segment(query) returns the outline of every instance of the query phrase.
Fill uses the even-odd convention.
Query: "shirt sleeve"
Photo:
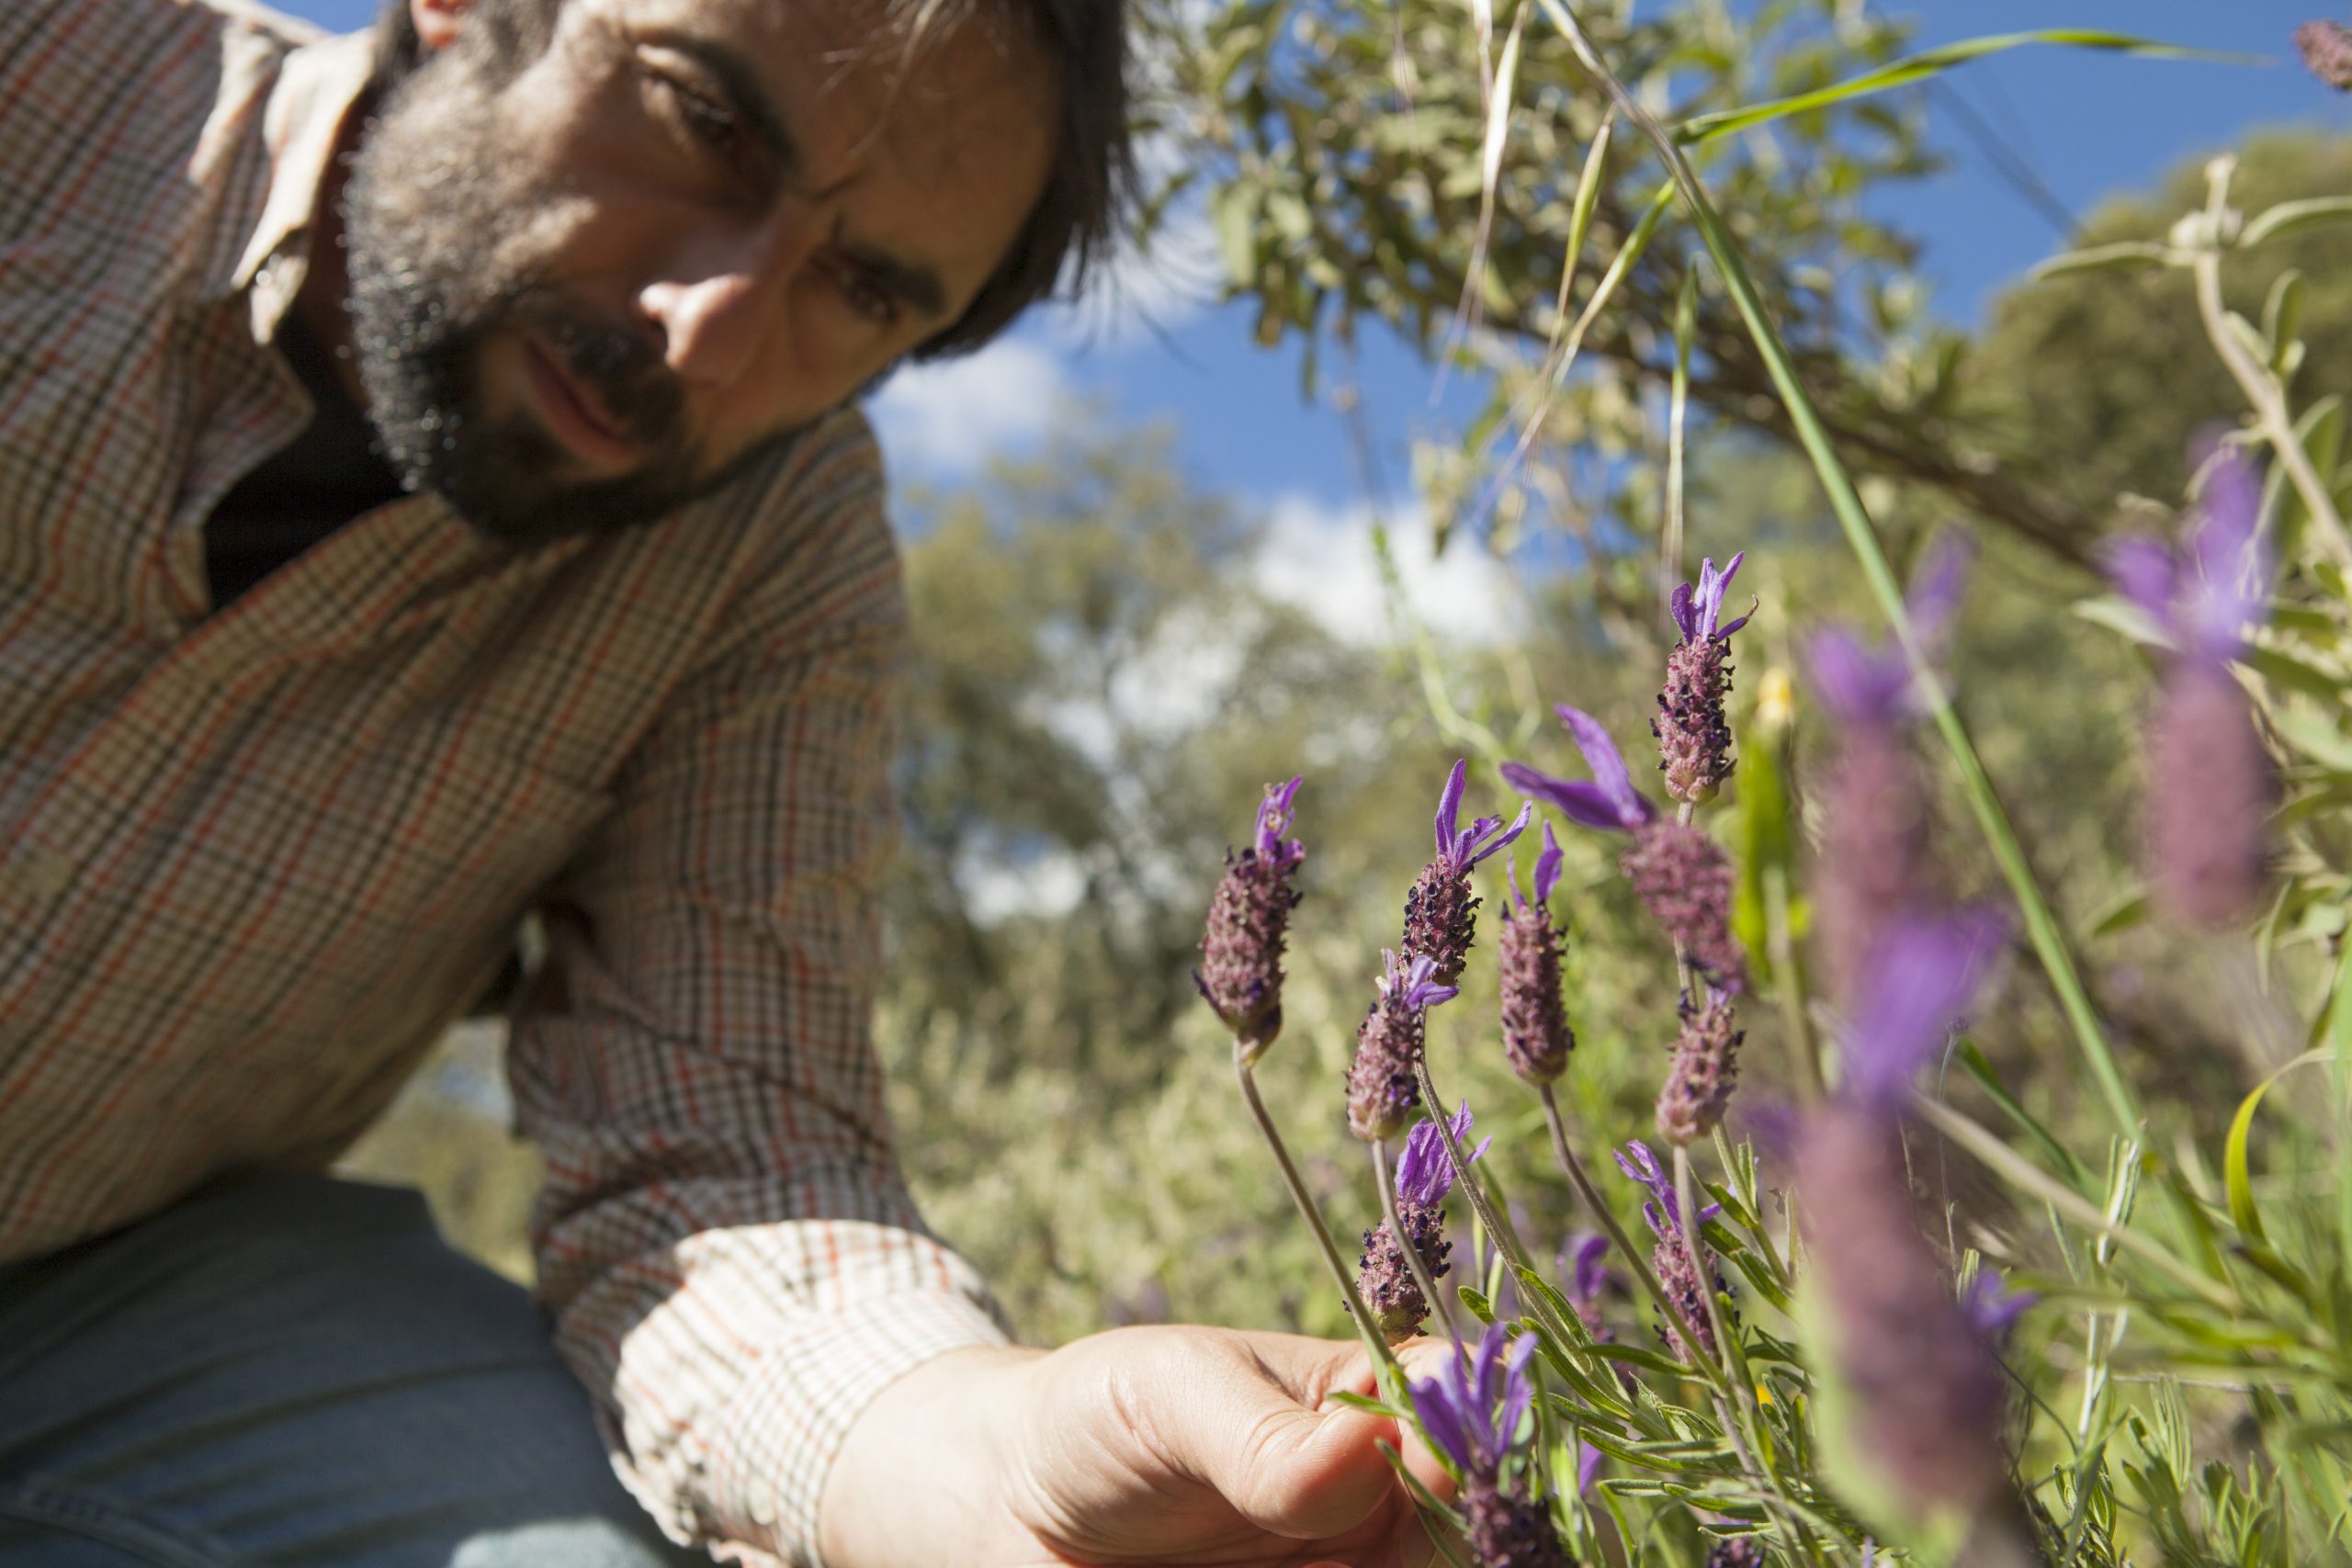
[[[892,676],[904,642],[904,596],[880,503],[879,465],[860,421],[855,439],[794,485],[804,517],[784,561],[728,615],[718,651],[666,707],[618,780],[618,806],[545,901],[548,953],[517,1014],[510,1064],[521,1128],[544,1152],[548,1175],[533,1225],[541,1297],[555,1315],[558,1348],[589,1388],[621,1477],[669,1533],[744,1563],[817,1562],[817,1501],[851,1422],[888,1382],[940,1352],[1007,1337],[977,1272],[924,1229],[894,1159],[868,1019],[880,954],[875,886],[895,828],[888,790]]]

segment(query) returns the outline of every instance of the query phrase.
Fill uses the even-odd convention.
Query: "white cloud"
[[[1335,508],[1298,493],[1278,497],[1269,508],[1270,525],[1252,575],[1269,595],[1300,607],[1336,636],[1358,643],[1385,642],[1393,633],[1367,507],[1360,504]],[[1401,507],[1388,519],[1390,547],[1408,601],[1416,617],[1441,638],[1476,644],[1500,641],[1522,625],[1525,604],[1507,566],[1465,536],[1453,538],[1442,558],[1433,557],[1433,532],[1419,507]]]
[[[1045,435],[1071,388],[1067,367],[1053,351],[1023,337],[1002,338],[970,356],[909,367],[896,373],[866,406],[892,468],[936,479],[960,477],[977,469],[989,457],[1032,446]]]
[[[1148,250],[1129,240],[1122,243],[1080,299],[1051,308],[1044,317],[1047,332],[1057,341],[1081,347],[1125,348],[1160,333],[1175,333],[1216,304],[1227,275],[1204,197],[1189,192],[1166,215]]]

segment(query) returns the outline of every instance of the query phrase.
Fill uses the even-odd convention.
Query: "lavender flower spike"
[[[1677,1195],[1652,1150],[1637,1139],[1614,1155],[1621,1171],[1652,1193],[1642,1213],[1659,1242],[1652,1256],[1652,1268],[1668,1300],[1673,1304],[1678,1321],[1657,1325],[1665,1344],[1689,1362],[1715,1357],[1717,1348],[1702,1284],[1702,1269],[1716,1292],[1729,1294],[1729,1287],[1709,1254],[1695,1261],[1684,1235]],[[1708,1204],[1698,1214],[1701,1223],[1721,1212],[1718,1204]]]
[[[1564,857],[1548,820],[1544,829],[1544,848],[1532,874],[1536,897],[1531,903],[1519,889],[1515,868],[1510,873],[1513,904],[1506,911],[1498,946],[1502,1032],[1506,1055],[1516,1074],[1524,1081],[1540,1085],[1556,1080],[1565,1071],[1576,1041],[1565,1012],[1559,937],[1551,921],[1546,901],[1557,884]]]
[[[1201,944],[1203,962],[1193,972],[1194,985],[1236,1037],[1237,1051],[1244,1061],[1253,1061],[1277,1038],[1282,1025],[1281,993],[1287,919],[1303,895],[1290,884],[1306,852],[1297,840],[1285,840],[1301,777],[1295,777],[1285,784],[1268,786],[1257,814],[1252,842],[1238,852],[1227,851],[1226,872],[1213,896]]]
[[[1745,557],[1742,552],[1718,575],[1711,558],[1703,562],[1697,589],[1684,583],[1675,590],[1671,607],[1682,638],[1668,657],[1667,680],[1650,728],[1660,748],[1660,767],[1668,795],[1692,805],[1711,800],[1733,769],[1732,739],[1723,703],[1730,688],[1729,638],[1749,617],[1719,625],[1725,590]]]
[[[1529,822],[1532,805],[1525,807],[1507,829],[1499,818],[1476,817],[1468,828],[1458,827],[1458,814],[1466,781],[1466,760],[1455,761],[1441,796],[1434,821],[1436,852],[1406,896],[1403,949],[1409,955],[1427,954],[1435,960],[1437,979],[1449,985],[1460,977],[1475,934],[1475,912],[1480,900],[1471,893],[1468,874],[1476,864],[1513,842]]]
[[[1687,992],[1679,1004],[1680,1029],[1669,1072],[1656,1106],[1656,1122],[1660,1136],[1676,1145],[1686,1145],[1708,1135],[1721,1122],[1736,1083],[1737,1053],[1745,1035],[1736,1026],[1731,997],[1708,986],[1703,1001],[1695,1005]]]
[[[2267,867],[2266,825],[2276,798],[2276,778],[2242,693],[2226,666],[2244,651],[2244,627],[2261,615],[2269,567],[2256,538],[2259,488],[2242,462],[2227,457],[2211,466],[2200,521],[2186,556],[2147,537],[2124,541],[2109,550],[2109,570],[2120,590],[2163,626],[2181,651],[2170,663],[2147,733],[2149,791],[2145,810],[2148,879],[2163,908],[2188,923],[2210,929],[2226,928],[2247,917],[2261,902]]]
[[[2326,85],[2341,92],[2352,92],[2352,28],[2333,20],[2318,19],[2299,25],[2292,37],[2301,58],[2312,73]]]
[[[1401,1132],[1420,1102],[1415,1067],[1424,1044],[1426,1009],[1453,998],[1458,990],[1433,980],[1434,961],[1425,955],[1407,960],[1386,951],[1376,998],[1360,1028],[1357,1049],[1346,1078],[1351,1129],[1367,1142],[1385,1141]]]
[[[1891,926],[1871,947],[1842,1046],[1840,1096],[1884,1119],[1899,1115],[1917,1072],[1942,1047],[1983,984],[2007,939],[2007,919],[1991,908],[1976,907],[1937,917],[1912,915]]]
[[[1405,1244],[1413,1247],[1432,1282],[1449,1273],[1451,1243],[1445,1238],[1442,1204],[1453,1182],[1454,1171],[1436,1126],[1426,1119],[1413,1125],[1395,1174],[1397,1218],[1406,1232]],[[1393,1345],[1419,1332],[1434,1304],[1426,1301],[1398,1239],[1386,1221],[1363,1233],[1357,1283],[1382,1333]],[[1465,1100],[1450,1124],[1457,1140],[1465,1139],[1474,1122]],[[1465,1153],[1465,1160],[1475,1162],[1491,1143],[1491,1136]]]
[[[1531,1497],[1521,1477],[1510,1473],[1521,1446],[1519,1432],[1532,1404],[1534,1390],[1527,1371],[1535,1348],[1532,1333],[1512,1339],[1508,1324],[1490,1325],[1474,1353],[1457,1353],[1440,1376],[1409,1384],[1415,1411],[1432,1448],[1449,1461],[1460,1475],[1473,1557],[1482,1568],[1569,1568],[1570,1560],[1542,1498]]]

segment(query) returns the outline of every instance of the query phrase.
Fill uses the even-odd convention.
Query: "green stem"
[[[1401,1398],[1403,1381],[1399,1365],[1367,1310],[1323,1217],[1299,1176],[1256,1089],[1250,1060],[1238,1050],[1235,1058],[1236,1076],[1245,1102],[1272,1156],[1294,1201],[1312,1231],[1330,1271],[1348,1304],[1352,1323],[1383,1376],[1384,1393]]]
[[[1599,58],[1566,0],[1539,0],[1590,73],[1663,158],[1783,401],[1794,432],[1811,461],[1866,579],[1928,697],[1932,716],[1957,765],[1963,790],[2024,918],[2029,938],[2049,976],[2095,1081],[2125,1135],[2137,1137],[2143,1114],[2103,1034],[2059,926],[1968,736],[1911,623],[1901,591],[1860,497],[1836,454],[1729,233],[1676,142]]]

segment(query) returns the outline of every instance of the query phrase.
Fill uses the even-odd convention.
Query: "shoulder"
[[[747,542],[759,592],[796,602],[804,613],[822,619],[853,610],[902,616],[899,560],[887,510],[887,484],[880,450],[865,415],[854,407],[835,411],[804,431],[762,473],[751,488]]]

